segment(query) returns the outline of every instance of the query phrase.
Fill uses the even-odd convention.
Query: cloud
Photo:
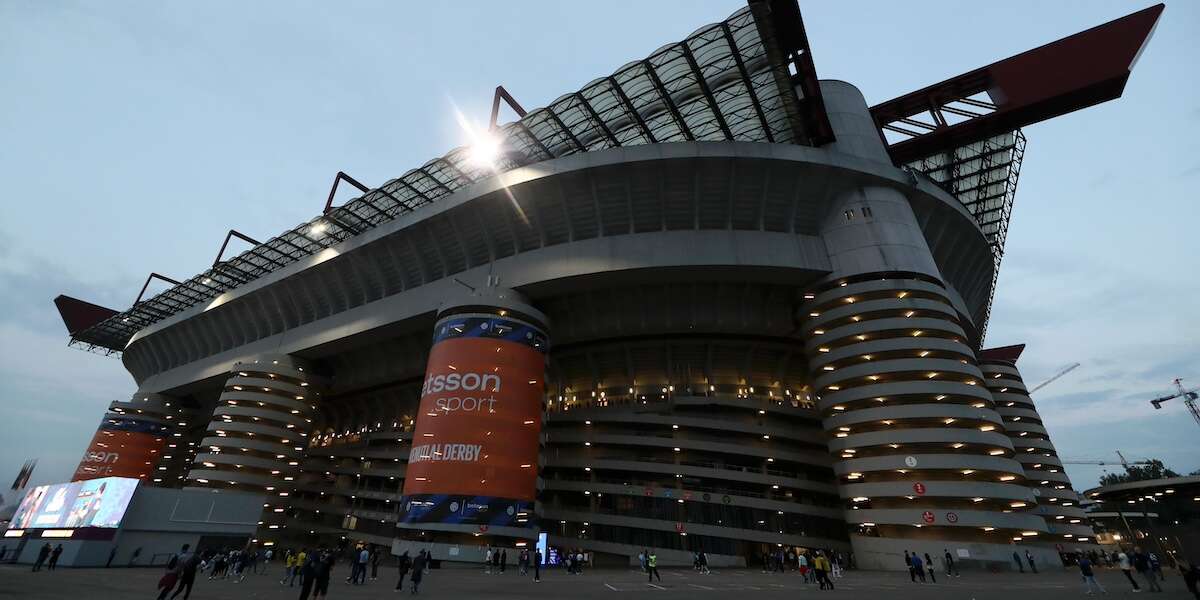
[[[134,385],[118,360],[85,353],[66,346],[68,337],[52,301],[58,292],[70,286],[98,297],[104,296],[63,267],[27,253],[17,253],[9,246],[0,246],[0,327],[0,399],[0,455],[9,458],[0,468],[0,482],[14,476],[24,458],[39,458],[40,462],[34,477],[35,482],[62,481],[73,472],[76,462],[91,438],[109,402],[133,393]],[[110,289],[122,287],[110,283]]]

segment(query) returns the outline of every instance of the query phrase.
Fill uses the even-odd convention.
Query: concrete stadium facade
[[[861,567],[899,569],[903,550],[939,553],[957,547],[964,562],[1008,564],[1015,548],[1054,561],[1056,542],[1089,543],[1093,536],[1014,364],[985,358],[980,349],[999,259],[985,223],[937,179],[896,164],[861,93],[849,83],[825,80],[818,87],[832,138],[820,144],[741,139],[718,114],[724,140],[693,132],[684,139],[658,139],[638,116],[621,126],[646,135],[640,143],[557,152],[478,174],[424,206],[354,229],[335,210],[328,219],[351,233],[136,329],[121,348],[123,362],[140,387],[130,400],[112,403],[109,417],[137,415],[172,425],[174,434],[151,476],[154,485],[241,489],[265,494],[259,540],[302,543],[349,538],[399,548],[417,540],[441,559],[476,560],[456,548],[526,539],[544,531],[553,546],[585,548],[604,561],[626,563],[643,548],[656,548],[664,564],[690,564],[692,550],[704,548],[713,564],[751,564],[765,551],[786,547],[853,552]],[[533,314],[549,336],[535,518],[525,527],[484,528],[450,523],[398,528],[398,514],[433,331],[439,312],[455,305],[486,315]],[[761,17],[753,4],[711,30],[731,40]],[[767,139],[776,140],[766,99],[751,92]],[[594,112],[600,137],[618,139],[623,131]],[[321,235],[313,224],[286,243]],[[702,84],[697,102],[718,101]],[[188,281],[209,286],[219,271]],[[757,67],[737,59],[744,75]]]

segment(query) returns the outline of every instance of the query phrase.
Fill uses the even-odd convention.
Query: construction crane
[[[1162,409],[1162,403],[1180,397],[1184,398],[1184,403],[1196,422],[1200,425],[1200,408],[1198,408],[1196,402],[1200,395],[1200,388],[1184,389],[1181,378],[1176,378],[1173,382],[1176,388],[1175,393],[1161,396],[1150,401],[1155,409]]]
[[[1076,362],[1062,369],[1045,381],[1034,387],[1033,389],[1029,390],[1029,394],[1031,394],[1051,383],[1082,365]]]

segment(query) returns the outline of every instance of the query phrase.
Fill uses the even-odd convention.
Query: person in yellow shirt
[[[289,550],[286,554],[284,561],[285,569],[280,584],[284,585],[288,583],[292,576],[293,571],[296,565],[296,554]]]
[[[833,582],[829,579],[828,574],[831,569],[831,565],[829,559],[825,556],[823,552],[818,551],[814,561],[814,568],[815,576],[820,585],[819,589],[824,590],[828,584],[828,589],[833,590],[834,586]]]
[[[307,553],[304,548],[296,556],[295,564],[291,572],[291,576],[289,579],[289,587],[293,586],[296,579],[301,573],[307,559]]]

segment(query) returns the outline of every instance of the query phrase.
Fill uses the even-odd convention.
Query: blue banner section
[[[441,495],[411,495],[402,497],[399,509],[399,522],[417,524],[426,523],[436,523],[506,527],[532,528],[535,524],[533,516],[533,503],[485,496]]]
[[[473,317],[452,317],[445,319],[439,323],[434,333],[433,345],[445,339],[464,338],[484,338],[502,340],[524,345],[543,353],[548,351],[548,338],[544,332],[532,326],[505,318],[471,316]]]
[[[157,436],[165,436],[169,431],[167,426],[162,424],[134,418],[124,417],[110,417],[103,420],[99,429],[106,431],[119,431],[126,432],[145,433]]]

